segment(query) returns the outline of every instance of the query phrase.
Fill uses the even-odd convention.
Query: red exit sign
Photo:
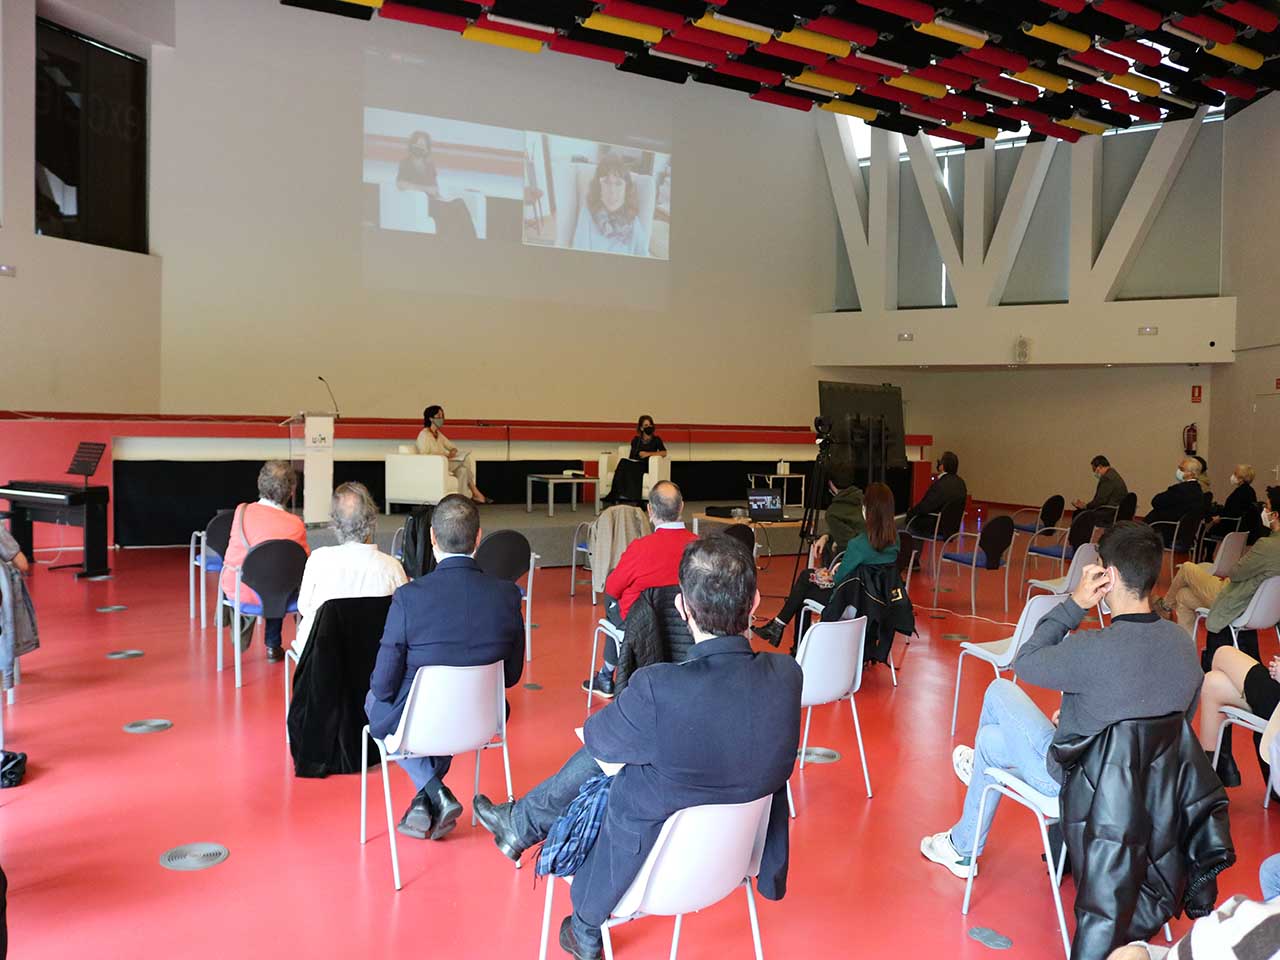
[[[1202,385],[1192,385],[1191,390],[1191,402],[1198,404],[1202,402]]]
[[[1280,378],[1275,379],[1275,389],[1276,391],[1280,391]]]

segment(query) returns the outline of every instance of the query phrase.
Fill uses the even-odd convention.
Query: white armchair
[[[390,514],[392,503],[399,503],[416,505],[437,503],[447,495],[460,492],[458,482],[449,470],[447,458],[437,455],[426,455],[399,453],[385,456],[386,513]]]
[[[596,485],[596,511],[599,512],[602,499],[612,487],[614,475],[621,460],[629,459],[630,444],[619,445],[614,451],[602,451],[599,460],[599,481]],[[657,482],[671,479],[671,463],[669,455],[650,457],[647,462],[647,471],[642,482],[641,496],[646,497]]]

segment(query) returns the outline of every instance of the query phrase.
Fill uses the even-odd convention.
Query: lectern
[[[333,460],[335,415],[330,412],[301,412],[282,423],[289,431],[290,459],[296,461],[301,458],[303,475],[303,518],[306,525],[328,523],[333,484]]]

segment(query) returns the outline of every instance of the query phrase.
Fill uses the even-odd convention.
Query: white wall
[[[34,37],[36,6],[33,0],[5,0],[0,10],[0,109],[3,147],[2,212],[0,216],[0,262],[17,267],[17,277],[0,280],[0,335],[5,339],[0,354],[0,408],[45,410],[151,412],[160,404],[160,264],[158,258],[34,235]],[[75,16],[77,4],[63,3],[48,11],[70,27],[87,29]]]

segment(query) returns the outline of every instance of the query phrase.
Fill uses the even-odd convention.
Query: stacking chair
[[[532,628],[532,598],[536,565],[541,556],[533,552],[527,537],[515,530],[498,530],[485,536],[477,547],[475,561],[482,571],[489,575],[515,583],[527,574],[526,586],[520,589],[524,610],[525,642],[525,659],[530,662],[532,658],[531,632]]]
[[[1153,528],[1172,528],[1168,544],[1163,548],[1169,562],[1169,574],[1172,579],[1174,564],[1175,553],[1183,553],[1193,560],[1197,552],[1197,539],[1202,531],[1204,512],[1202,508],[1186,512],[1178,521],[1155,521],[1149,525]],[[1163,529],[1157,531],[1163,536]]]
[[[912,570],[914,566],[918,550],[914,536],[905,530],[900,530],[898,534],[899,550],[897,565],[899,575],[904,578],[904,586],[909,596],[910,593],[910,579]]]
[[[712,906],[740,887],[745,888],[756,960],[764,960],[752,882],[759,872],[773,798],[768,796],[742,804],[716,804],[687,807],[669,816],[638,874],[601,929],[605,960],[614,960],[610,928],[646,916],[675,916],[670,959],[676,960],[683,915]],[[552,875],[547,880],[538,960],[546,960],[556,879]]]
[[[1090,542],[1094,533],[1096,515],[1091,511],[1080,511],[1075,514],[1069,527],[1065,528],[1059,527],[1051,528],[1041,531],[1042,535],[1052,533],[1057,535],[1056,542],[1045,545],[1030,544],[1025,553],[1022,573],[1020,582],[1025,583],[1027,579],[1027,562],[1030,557],[1043,557],[1059,561],[1059,577],[1065,574],[1066,562],[1072,559],[1076,550],[1083,544]]]
[[[1248,533],[1243,531],[1235,531],[1228,534],[1217,543],[1217,547],[1213,559],[1214,565],[1213,576],[1225,578],[1230,571],[1240,559],[1248,548]]]
[[[938,513],[925,515],[935,519],[933,535],[912,532],[915,541],[932,543],[931,572],[936,581],[940,562],[939,545],[961,530],[968,501],[958,501],[949,505]]]
[[[367,792],[368,742],[372,739],[379,753],[394,884],[396,891],[401,889],[397,844],[388,771],[388,761],[431,756],[447,756],[476,751],[474,793],[479,794],[480,757],[485,748],[498,747],[502,750],[508,802],[513,798],[506,730],[506,706],[504,694],[504,664],[500,661],[486,665],[461,667],[435,665],[419,667],[415,674],[397,729],[382,739],[372,738],[368,724],[363,728],[361,774],[360,844],[367,841]],[[472,826],[477,822],[473,808]]]
[[[1200,551],[1197,559],[1203,561],[1205,552],[1209,544],[1219,544],[1234,532],[1240,532],[1246,518],[1243,515],[1235,518],[1222,517],[1215,526],[1222,524],[1232,526],[1232,530],[1226,533],[1211,536],[1207,530],[1200,540]],[[1230,522],[1234,519],[1234,523]]]
[[[1265,579],[1258,587],[1245,610],[1228,625],[1234,646],[1239,649],[1238,636],[1239,632],[1249,630],[1262,630],[1275,628],[1280,640],[1280,576]],[[1198,629],[1200,621],[1208,616],[1209,608],[1200,607],[1196,609],[1197,618],[1193,630],[1193,635]]]
[[[233,610],[233,627],[231,639],[234,661],[235,685],[238,689],[242,684],[240,629],[242,617],[282,618],[289,613],[298,613],[297,598],[307,559],[306,551],[296,542],[288,540],[268,540],[253,546],[248,552],[241,568],[236,571],[234,591],[231,597],[222,596],[217,615],[218,642],[217,649],[217,671],[224,668],[222,608]],[[258,594],[259,603],[251,604],[241,599],[242,588],[246,586]]]
[[[849,699],[867,796],[872,797],[868,770],[855,697],[862,683],[867,617],[817,623],[807,630],[797,650],[796,658],[803,671],[801,706],[806,712],[799,767],[803,770],[813,706]],[[789,780],[787,792],[791,817],[795,818],[795,809]]]
[[[1070,567],[1064,576],[1051,579],[1031,579],[1027,581],[1026,598],[1029,599],[1032,589],[1038,589],[1057,595],[1067,595],[1073,592],[1082,577],[1084,568],[1089,564],[1098,562],[1100,558],[1095,543],[1084,543],[1073,554]]]
[[[199,590],[200,618],[201,630],[207,626],[207,574],[221,572],[230,536],[234,510],[224,510],[218,512],[202,531],[195,531],[191,534],[189,549],[189,619],[195,619],[195,580],[198,570],[200,579]],[[200,551],[197,557],[197,543]]]
[[[591,534],[592,522],[585,521],[578,524],[575,528],[572,541],[571,560],[570,597],[576,597],[576,587],[578,583],[577,570],[580,557],[584,568],[589,568],[592,556],[591,549]],[[593,584],[591,595],[593,607],[597,605],[597,596]]]
[[[604,642],[614,644],[616,650],[620,651],[624,638],[624,632],[622,628],[615,625],[607,619],[600,618],[593,632],[591,651],[591,659],[588,677],[588,687],[586,695],[586,716],[590,716],[594,684],[596,674],[597,652],[599,652],[602,665],[604,660],[600,637],[604,636]]]
[[[1033,508],[1023,508],[1015,512],[1012,516],[1014,523],[1015,534],[1020,533],[1029,535],[1032,541],[1044,531],[1052,529],[1057,525],[1065,510],[1065,498],[1060,495],[1054,495],[1046,500],[1038,512]],[[1019,522],[1019,516],[1035,514],[1033,522]]]
[[[1016,530],[1011,516],[1001,516],[990,519],[984,524],[980,533],[958,532],[947,539],[940,548],[939,569],[934,581],[934,606],[937,607],[941,568],[941,563],[949,562],[970,568],[971,613],[976,617],[976,578],[979,565],[988,570],[1004,569],[1004,611],[1008,613],[1008,580],[1009,564],[1004,556],[1011,546]],[[968,552],[947,550],[948,545],[956,540],[961,547],[967,537],[975,540],[975,549]]]
[[[1136,515],[1137,503],[1137,494],[1129,491],[1122,500],[1113,518],[1113,522],[1132,521]]]
[[[1020,648],[1044,616],[1066,599],[1066,595],[1046,595],[1042,594],[1031,598],[1025,605],[1016,625],[1013,636],[1002,640],[984,643],[962,642],[957,671],[951,730],[951,736],[955,734],[961,676],[965,656],[971,656],[992,665],[997,680],[1005,670],[1012,671],[1012,666]]]
[[[1232,706],[1224,706],[1219,709],[1224,719],[1218,735],[1213,756],[1214,769],[1217,770],[1217,763],[1224,735],[1228,727],[1233,725],[1240,726],[1260,734],[1265,733],[1268,722],[1267,718],[1260,717],[1244,709]],[[1272,783],[1264,783],[1264,792],[1263,807],[1268,809],[1272,786]]]

